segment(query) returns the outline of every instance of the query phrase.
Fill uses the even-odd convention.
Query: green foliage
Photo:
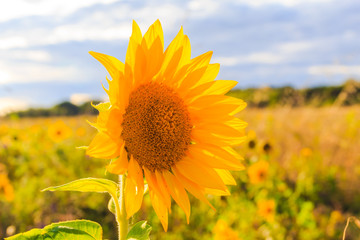
[[[108,203],[108,210],[114,214],[116,214],[116,208],[114,200],[114,198],[111,198]]]
[[[146,221],[139,221],[131,228],[127,235],[127,240],[150,240],[149,236],[152,229],[152,227],[146,223],[148,222]]]
[[[0,163],[6,166],[9,180],[14,189],[14,198],[10,201],[5,199],[3,191],[0,187],[0,239],[20,232],[24,232],[32,228],[40,228],[54,222],[77,219],[87,219],[101,223],[106,238],[115,239],[117,235],[114,217],[107,208],[108,197],[103,195],[88,193],[75,194],[70,192],[41,193],[40,190],[50,186],[57,186],[74,179],[90,177],[99,178],[105,177],[105,166],[109,161],[100,159],[90,159],[85,155],[85,151],[76,149],[77,146],[88,145],[92,137],[96,134],[96,130],[86,123],[86,119],[94,122],[94,117],[89,116],[80,118],[64,118],[60,119],[71,129],[71,135],[56,143],[50,136],[48,129],[56,123],[59,118],[43,118],[8,120],[0,120]],[[117,181],[118,177],[107,173],[106,178]]]
[[[331,105],[344,106],[354,105],[360,103],[360,82],[350,79],[340,86],[328,86],[300,89],[295,89],[289,86],[277,88],[263,87],[265,88],[259,88],[239,89],[230,91],[228,95],[243,99],[251,107],[258,107],[262,108],[266,107],[287,106],[293,107],[308,106],[322,107]]]
[[[308,106],[320,107],[332,105],[343,106],[355,105],[360,103],[360,82],[349,78],[342,86],[324,86],[311,88],[297,89],[288,86],[276,88],[267,87],[259,88],[237,89],[231,90],[228,95],[242,99],[247,103],[249,107],[257,107],[262,108],[266,107],[287,106],[295,107]],[[30,117],[70,116],[81,115],[95,115],[99,113],[95,108],[91,106],[91,102],[87,102],[79,106],[77,106],[69,102],[63,102],[48,109],[44,108],[30,109],[9,114],[9,118]],[[98,101],[93,101],[94,106],[100,102]]]
[[[18,117],[42,117],[61,116],[65,116],[88,115],[94,115],[98,114],[98,111],[91,106],[91,102],[86,102],[79,106],[73,104],[69,102],[63,102],[61,103],[56,105],[50,108],[31,108],[27,110],[15,112],[8,115],[11,119]],[[99,103],[99,101],[93,101],[93,105]]]
[[[335,240],[341,238],[348,216],[360,216],[359,197],[360,172],[357,143],[360,136],[360,115],[359,106],[343,108],[247,109],[240,117],[250,123],[247,130],[249,138],[242,146],[236,146],[236,150],[244,156],[245,171],[233,173],[238,185],[230,187],[231,196],[220,197],[210,195],[206,196],[217,211],[212,211],[209,206],[190,195],[191,209],[190,225],[186,224],[186,218],[181,208],[174,204],[169,218],[169,231],[165,233],[151,205],[149,195],[145,194],[142,208],[131,221],[146,219],[152,226],[151,239],[170,239],[174,240],[191,239],[222,239],[214,229],[219,228],[224,230],[224,234],[231,232],[243,240],[264,239],[304,239],[308,240],[323,239]],[[104,238],[116,240],[117,234],[114,217],[107,208],[109,199],[99,194],[59,192],[55,194],[40,193],[39,190],[51,186],[57,186],[73,179],[89,177],[99,178],[104,177],[106,164],[110,161],[85,157],[85,152],[74,147],[88,145],[97,131],[85,123],[85,117],[61,118],[71,128],[72,136],[55,143],[48,135],[48,129],[58,118],[17,119],[0,121],[0,163],[6,166],[8,178],[14,189],[13,200],[6,200],[4,189],[0,188],[0,239],[33,228],[41,228],[51,223],[73,219],[88,219],[101,223],[104,233]],[[255,183],[250,180],[249,169],[261,161],[269,163],[268,173],[262,181]],[[353,222],[349,227],[346,236],[346,240],[357,239],[360,231]],[[268,214],[259,208],[266,203],[269,207]],[[117,176],[107,173],[107,178],[117,182]],[[88,120],[93,122],[95,117],[87,116]],[[225,222],[227,227],[218,223]]]
[[[102,240],[102,228],[98,223],[86,220],[77,220],[73,221],[70,221],[55,223],[47,226],[42,229],[33,229],[27,232],[18,234],[5,239],[8,240]]]
[[[82,178],[84,179],[79,179],[66,184],[60,186],[50,187],[47,188],[41,191],[72,191],[89,192],[108,193],[113,197],[117,198],[117,194],[118,184],[113,181],[107,179],[95,178]]]

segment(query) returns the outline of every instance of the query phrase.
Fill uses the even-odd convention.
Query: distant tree
[[[80,115],[81,114],[90,115],[94,115],[98,114],[98,112],[91,104],[91,102],[86,102],[79,106]],[[96,105],[101,102],[97,101],[92,101],[93,105]]]
[[[78,115],[79,113],[79,107],[69,102],[63,102],[57,105],[56,105],[51,109],[50,110],[52,114],[50,115],[61,116],[71,116]]]

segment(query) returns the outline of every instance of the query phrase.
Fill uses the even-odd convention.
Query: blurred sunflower
[[[271,199],[262,199],[257,202],[258,214],[259,216],[263,217],[266,221],[270,222],[274,220],[275,215],[276,205],[275,200]]]
[[[268,162],[264,160],[261,160],[257,162],[248,167],[248,174],[250,182],[250,183],[255,184],[260,183],[266,180],[268,176],[269,172],[269,164]]]
[[[61,120],[59,120],[49,126],[48,129],[48,134],[49,138],[55,142],[61,142],[68,138],[72,135],[72,129]]]
[[[236,232],[228,226],[227,222],[221,219],[219,219],[216,224],[213,230],[214,236],[214,240],[240,240],[240,238],[238,236],[237,232]]]
[[[6,124],[2,124],[1,126],[0,124],[0,136],[5,135],[8,133],[9,129],[9,128]]]
[[[254,149],[256,146],[256,140],[257,140],[256,136],[256,132],[253,130],[249,130],[248,135],[247,133],[247,138],[248,146],[250,149]]]
[[[14,190],[12,185],[9,180],[5,165],[0,163],[0,190],[2,190],[4,194],[6,200],[10,202],[13,201],[14,197]]]
[[[108,171],[115,174],[123,174],[127,172],[127,179],[125,187],[125,205],[128,218],[138,211],[141,205],[144,191],[144,174],[149,187],[149,194],[154,208],[166,232],[168,224],[168,211],[171,212],[171,196],[184,211],[189,222],[190,204],[186,190],[212,207],[206,198],[205,194],[230,195],[226,185],[237,184],[228,170],[242,170],[241,157],[230,147],[241,143],[246,139],[244,131],[246,123],[233,116],[247,105],[244,101],[224,95],[238,83],[236,81],[214,80],[219,70],[219,64],[209,64],[213,52],[208,52],[192,59],[189,39],[183,32],[182,28],[164,52],[163,30],[158,19],[143,36],[135,20],[124,64],[115,58],[101,53],[91,52],[89,53],[103,64],[110,74],[112,81],[108,80],[109,88],[105,90],[109,96],[110,102],[95,106],[99,111],[97,122],[92,124],[99,131],[87,149],[87,154],[95,158],[114,159],[107,167]]]
[[[300,151],[300,155],[306,158],[311,157],[313,154],[313,152],[311,148],[305,147],[306,148],[302,148]]]

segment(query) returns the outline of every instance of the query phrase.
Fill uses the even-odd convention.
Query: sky
[[[356,0],[210,0],[175,0],[171,1],[149,0],[76,0],[72,1],[56,0],[13,0],[0,2],[0,115],[10,111],[30,107],[47,107],[63,101],[70,101],[78,105],[90,99],[106,100],[106,95],[101,86],[108,74],[101,65],[87,53],[93,51],[104,53],[124,61],[133,19],[138,23],[143,33],[156,19],[160,20],[164,30],[165,46],[174,38],[182,25],[190,39],[193,57],[208,51],[213,50],[212,63],[220,63],[221,68],[217,79],[234,80],[239,82],[236,88],[274,86],[272,87],[289,86],[301,88],[325,85],[339,85],[349,78],[360,79],[360,1]]]

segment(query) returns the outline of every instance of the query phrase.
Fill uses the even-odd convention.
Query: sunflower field
[[[146,218],[152,226],[151,239],[230,239],[341,239],[349,216],[360,216],[360,159],[359,150],[360,128],[360,106],[351,107],[295,108],[247,108],[238,116],[249,123],[246,142],[235,148],[244,158],[245,170],[233,173],[237,184],[229,187],[231,196],[207,196],[210,202],[216,210],[190,196],[191,208],[190,224],[186,224],[186,217],[179,206],[173,206],[169,219],[169,230],[165,233],[159,220],[151,206],[150,197],[146,194],[140,211],[133,216],[130,221],[135,222]],[[116,181],[117,176],[106,172],[105,167],[109,161],[88,157],[80,147],[88,144],[97,132],[85,120],[94,121],[94,116],[74,117],[22,118],[1,119],[0,124],[0,238],[6,237],[35,228],[41,228],[53,222],[77,219],[88,219],[100,223],[103,228],[105,239],[116,239],[116,221],[108,209],[109,196],[95,193],[52,192],[40,192],[45,188],[62,184],[83,177],[104,177]],[[346,239],[360,239],[360,221],[352,217],[346,230]]]

